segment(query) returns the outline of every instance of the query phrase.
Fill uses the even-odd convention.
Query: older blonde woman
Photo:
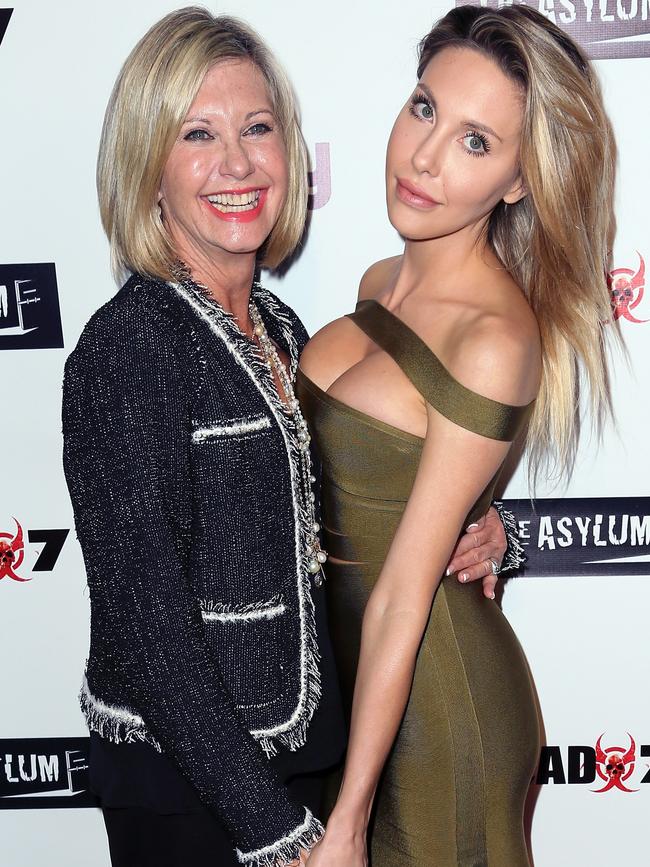
[[[314,481],[307,430],[292,390],[306,331],[294,313],[255,280],[259,266],[274,268],[294,250],[303,232],[307,198],[307,160],[290,85],[262,41],[245,25],[195,8],[169,14],[146,34],[125,63],[107,109],[98,167],[99,200],[116,274],[132,273],[116,296],[91,318],[66,366],[64,397],[64,461],[91,592],[91,646],[81,700],[91,733],[90,781],[102,800],[113,865],[285,864],[299,857],[320,837],[318,772],[339,761],[344,748],[344,730],[325,617]],[[492,593],[493,569],[506,548],[499,521],[493,516],[459,544],[456,563],[470,579],[486,576],[485,593]]]

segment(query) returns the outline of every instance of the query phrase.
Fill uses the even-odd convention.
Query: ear
[[[512,205],[519,201],[527,195],[528,191],[524,181],[521,175],[518,175],[513,183],[506,193],[503,196],[503,201],[507,204]]]
[[[164,202],[164,196],[161,189],[160,191],[159,189],[156,202],[157,214],[162,224],[166,223],[165,222],[165,218],[163,202]]]

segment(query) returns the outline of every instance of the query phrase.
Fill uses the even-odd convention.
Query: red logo
[[[595,747],[597,773],[606,784],[598,790],[591,790],[597,793],[603,793],[616,787],[624,792],[631,793],[639,790],[627,788],[624,784],[634,771],[636,746],[633,737],[628,733],[630,740],[630,747],[626,750],[622,747],[616,746],[608,747],[603,749],[601,744],[603,735],[599,737]]]
[[[16,581],[25,582],[32,579],[19,577],[15,570],[20,568],[24,558],[24,550],[23,531],[21,526],[14,517],[17,529],[16,533],[13,537],[8,533],[0,533],[0,580],[6,576]]]
[[[647,319],[638,319],[631,311],[637,307],[643,299],[645,285],[645,263],[643,257],[637,252],[640,262],[639,267],[636,273],[631,268],[618,268],[609,272],[608,279],[614,321],[622,317],[634,323],[640,323],[648,321]]]
[[[27,571],[36,572],[52,572],[57,562],[62,549],[69,533],[69,529],[27,529],[25,534],[22,527],[15,517],[16,533],[0,532],[0,580],[5,577],[20,582],[27,582],[32,580],[32,576],[23,578],[18,572],[21,568],[28,569],[23,562],[26,554],[26,544],[34,546],[43,546],[27,552],[36,554],[36,559],[32,568]]]

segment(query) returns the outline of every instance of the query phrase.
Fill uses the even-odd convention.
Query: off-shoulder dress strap
[[[398,317],[381,304],[371,298],[359,302],[354,313],[348,314],[349,318],[383,350],[392,357],[427,402],[448,419],[461,427],[492,439],[503,441],[513,441],[529,416],[535,401],[525,406],[514,406],[501,403],[470,390],[457,381],[423,340]]]

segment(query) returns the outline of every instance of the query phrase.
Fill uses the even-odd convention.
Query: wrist
[[[338,802],[331,814],[327,824],[326,832],[330,837],[335,836],[342,839],[351,839],[359,837],[365,837],[367,832],[370,809],[364,809],[360,807],[347,807],[344,803]]]

